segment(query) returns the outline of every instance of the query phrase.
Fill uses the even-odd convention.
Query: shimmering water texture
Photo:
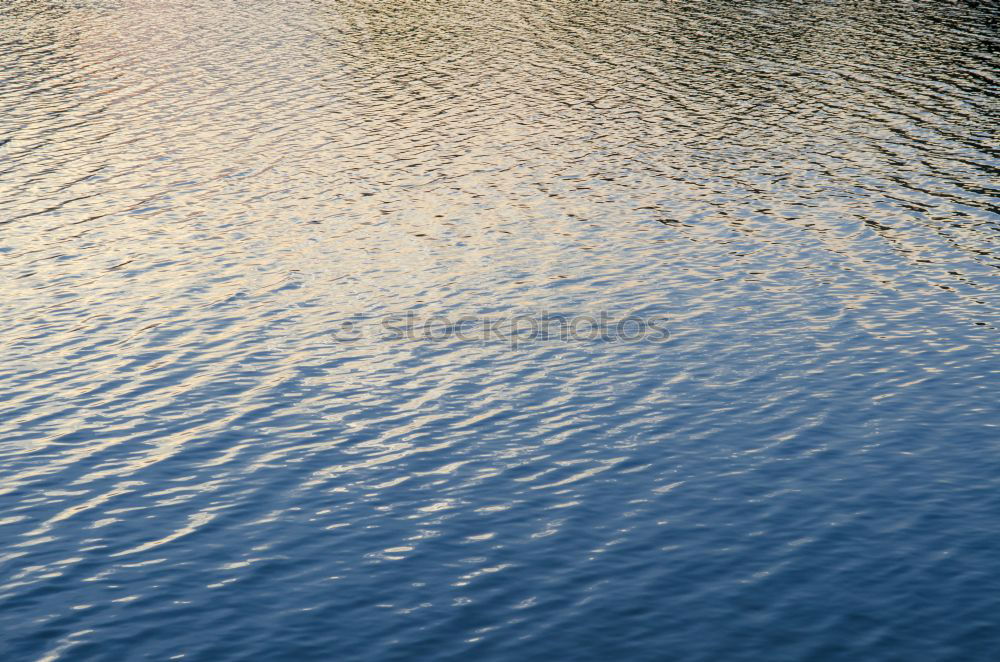
[[[981,1],[768,0],[3,0],[0,16],[0,660],[165,660],[851,662],[1000,661],[1000,278],[998,272],[998,3]],[[450,335],[338,338],[348,321],[377,325],[407,315],[436,324],[547,314],[664,320],[669,339],[535,338],[518,344]]]

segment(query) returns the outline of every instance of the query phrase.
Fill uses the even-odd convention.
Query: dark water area
[[[600,0],[5,0],[0,18],[0,660],[154,660],[991,661],[1000,659],[1000,188],[999,6],[996,2]]]

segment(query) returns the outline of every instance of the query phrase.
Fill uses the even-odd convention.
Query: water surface
[[[998,412],[998,7],[990,2],[446,0],[10,0],[0,8],[0,658],[7,660],[845,660],[1000,660],[1000,416]],[[383,337],[388,317],[498,319],[541,312],[665,320],[670,339],[496,341]],[[366,330],[351,341],[338,334],[347,321]]]

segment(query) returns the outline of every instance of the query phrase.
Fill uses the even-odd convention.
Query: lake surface
[[[999,6],[993,2],[445,0],[6,0],[0,11],[0,660],[250,660],[885,661],[1000,660],[1000,223]]]

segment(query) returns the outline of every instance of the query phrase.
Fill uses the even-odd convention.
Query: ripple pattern
[[[0,8],[0,574],[0,660],[472,660],[962,660],[999,660],[1000,364],[998,8],[994,2],[845,0],[7,0]],[[669,339],[633,341],[385,339],[385,321],[410,314],[420,321],[604,314],[667,320]]]

